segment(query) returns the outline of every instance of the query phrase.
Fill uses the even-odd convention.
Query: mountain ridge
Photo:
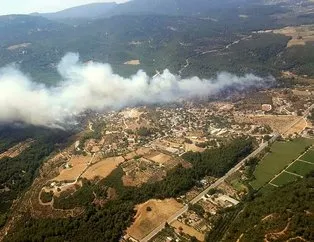
[[[177,16],[206,16],[213,12],[214,10],[229,9],[237,7],[241,8],[247,3],[261,3],[263,0],[251,0],[253,1],[245,0],[195,0],[191,1],[181,0],[132,0],[127,2],[118,4],[114,2],[108,3],[95,3],[78,6],[53,13],[34,13],[30,15],[38,15],[52,20],[75,19],[93,19],[116,16],[117,15],[128,15],[155,14]]]
[[[83,19],[96,18],[105,16],[108,12],[117,6],[118,4],[114,2],[108,2],[104,3],[94,3],[77,6],[59,11],[50,13],[32,13],[29,15],[34,16],[41,16],[52,20],[65,19]]]

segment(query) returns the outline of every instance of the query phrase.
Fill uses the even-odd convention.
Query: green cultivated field
[[[259,163],[254,172],[255,180],[251,182],[251,186],[255,189],[259,189],[273,178],[277,174],[281,171],[289,164],[294,160],[304,151],[306,147],[313,144],[314,140],[307,139],[303,138],[298,138],[292,141],[282,142],[276,142],[272,145],[270,153],[264,157],[264,159]]]
[[[277,178],[272,181],[273,184],[280,186],[284,185],[297,180],[300,177],[284,172],[282,174],[277,177]]]
[[[314,170],[314,164],[309,164],[301,161],[297,161],[287,169],[287,171],[298,174],[302,176],[306,176],[308,174],[313,170]]]
[[[308,161],[309,162],[314,163],[314,150],[309,150],[308,152],[301,157],[299,158],[302,160]]]

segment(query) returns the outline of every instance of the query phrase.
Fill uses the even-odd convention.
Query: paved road
[[[256,156],[262,151],[271,143],[272,143],[278,138],[280,134],[276,133],[274,133],[269,141],[264,143],[260,145],[258,149],[254,150],[252,153],[242,160],[222,177],[212,184],[202,192],[195,197],[195,198],[190,201],[191,204],[194,204],[201,200],[204,195],[207,194],[209,190],[215,188],[221,184],[227,178],[233,174],[237,171],[244,165],[246,161]],[[165,224],[161,224],[148,234],[147,236],[140,240],[140,242],[147,242],[150,240],[160,232],[165,226]],[[176,219],[188,210],[188,205],[185,205],[183,208],[178,211],[167,220],[168,225],[169,224],[176,220]]]
[[[279,136],[278,132],[277,134],[276,132],[271,139],[267,142],[264,143],[260,145],[258,149],[254,150],[252,153],[242,160],[235,166],[230,170],[222,177],[220,178],[214,183],[207,188],[197,196],[189,202],[193,204],[194,204],[198,202],[204,195],[208,193],[209,190],[215,188],[224,182],[225,178],[226,179],[240,169],[245,163],[248,160],[255,157],[256,156],[268,146],[269,144],[274,142]]]
[[[303,116],[298,119],[294,122],[287,128],[285,132],[282,133],[285,134],[294,126],[303,119],[307,118],[309,115],[311,111],[314,107],[314,104],[313,104],[304,112]]]

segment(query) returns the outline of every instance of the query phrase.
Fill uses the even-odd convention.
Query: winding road
[[[180,76],[184,70],[190,65],[190,58],[197,57],[207,54],[212,53],[216,53],[216,52],[229,49],[230,47],[239,43],[244,40],[247,40],[251,38],[253,36],[251,35],[247,35],[249,36],[245,36],[240,39],[237,40],[225,46],[218,48],[206,51],[201,52],[197,54],[190,56],[185,60],[186,62],[186,63],[178,72]]]

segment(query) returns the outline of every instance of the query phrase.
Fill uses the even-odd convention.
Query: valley
[[[314,169],[314,55],[313,18],[314,2],[305,0],[237,0],[213,0],[210,5],[206,0],[185,1],[181,0],[133,0],[125,3],[93,3],[56,12],[0,16],[0,170],[0,241],[119,241],[123,242],[218,241],[312,241]]]

